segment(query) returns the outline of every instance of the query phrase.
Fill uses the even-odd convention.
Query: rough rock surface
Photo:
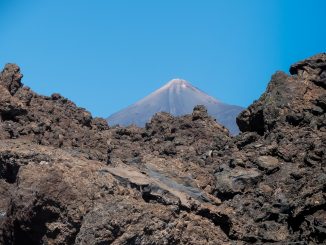
[[[326,243],[326,95],[325,85],[326,69],[326,54],[320,54],[290,66],[291,76],[279,71],[274,75],[265,93],[238,117],[237,121],[242,133],[235,137],[230,136],[227,130],[213,120],[202,105],[195,107],[191,115],[174,117],[166,113],[158,113],[145,128],[129,127],[108,127],[105,120],[91,117],[89,113],[58,94],[47,97],[38,95],[22,85],[19,68],[15,65],[7,65],[0,77],[0,244],[248,244],[252,243],[305,244]]]
[[[35,93],[27,87],[24,87],[20,81],[22,77],[20,70],[16,65],[7,64],[0,76],[0,90],[1,94],[0,103],[0,139],[5,139],[26,138],[37,144],[50,145],[60,148],[64,148],[84,152],[90,159],[106,160],[106,156],[107,146],[106,147],[108,125],[104,119],[96,118],[92,118],[91,114],[85,110],[77,107],[74,103],[63,97],[59,94],[53,94],[49,97],[39,95]]]

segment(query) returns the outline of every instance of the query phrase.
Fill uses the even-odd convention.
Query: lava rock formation
[[[204,106],[196,106],[190,115],[174,117],[167,113],[157,113],[145,128],[131,127],[109,127],[104,119],[93,118],[90,113],[58,94],[48,97],[38,95],[21,83],[22,76],[17,65],[7,64],[0,76],[0,244],[248,244],[252,243],[305,244],[326,243],[326,104],[326,54],[322,53],[290,66],[290,76],[280,71],[273,75],[266,91],[261,97],[239,115],[237,121],[241,133],[233,138],[227,130],[208,115]]]

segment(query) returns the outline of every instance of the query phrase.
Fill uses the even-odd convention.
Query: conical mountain
[[[225,104],[210,96],[193,86],[187,81],[180,79],[173,79],[162,87],[134,104],[114,114],[107,118],[109,125],[118,125],[127,126],[133,124],[142,127],[150,120],[152,116],[158,112],[167,112],[175,116],[179,116],[191,113],[193,109],[196,105],[204,105],[207,109],[209,114],[219,122],[230,130],[231,134],[237,134],[239,130],[236,124],[236,116],[244,109],[239,106]]]

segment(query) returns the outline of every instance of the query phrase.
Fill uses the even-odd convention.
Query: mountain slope
[[[216,119],[216,120],[229,129],[232,134],[237,134],[239,130],[236,124],[236,116],[244,109],[239,106],[229,105],[221,102],[203,92],[196,88],[186,81],[181,79],[174,79],[159,89],[132,105],[112,115],[107,119],[110,125],[118,125],[127,126],[133,124],[143,127],[152,117],[152,116],[158,112],[167,112],[175,116],[179,116],[192,113],[193,108],[197,105],[204,105],[207,109],[209,114]]]

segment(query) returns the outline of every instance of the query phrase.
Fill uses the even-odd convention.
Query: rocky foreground
[[[166,113],[158,113],[146,127],[109,128],[104,119],[94,118],[87,112],[59,94],[54,94],[50,97],[38,95],[21,83],[22,76],[18,66],[11,64],[6,65],[0,76],[0,244],[246,244],[255,243],[306,244],[326,243],[326,54],[320,54],[290,66],[290,76],[280,71],[273,75],[266,92],[236,119],[242,134],[232,138],[228,131],[209,117],[204,107],[198,105],[190,116],[174,117]]]

